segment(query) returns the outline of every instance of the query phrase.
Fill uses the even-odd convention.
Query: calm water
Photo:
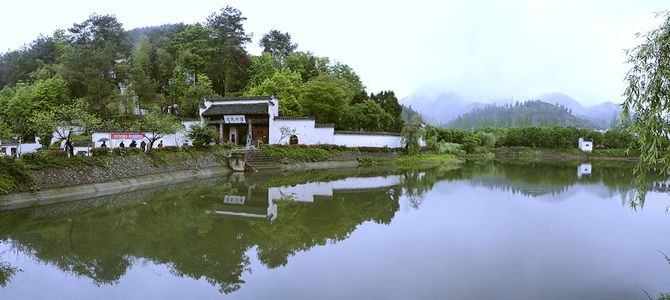
[[[51,207],[0,213],[0,299],[312,299],[643,299],[670,291],[670,266],[661,252],[670,255],[670,221],[667,179],[650,176],[651,189],[643,206],[633,211],[628,203],[636,185],[627,164],[536,163],[497,162],[429,167],[413,170],[335,170],[277,174],[255,173],[246,177],[239,174],[175,186],[77,202]]]

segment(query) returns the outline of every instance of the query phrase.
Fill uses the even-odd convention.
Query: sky
[[[358,0],[323,1],[295,0],[233,0],[229,1],[197,0],[176,2],[123,0],[107,1],[90,1],[70,0],[40,1],[13,1],[4,5],[0,20],[0,53],[15,50],[32,41],[41,34],[51,36],[55,30],[68,28],[84,21],[93,13],[115,15],[126,30],[141,27],[183,22],[189,24],[206,21],[207,17],[228,5],[238,9],[247,20],[243,24],[247,33],[253,33],[253,41],[245,47],[251,55],[260,55],[259,39],[270,30],[288,32],[299,49],[348,65],[354,69],[370,92],[393,90],[400,99],[416,93],[431,94],[452,92],[472,101],[490,101],[503,98],[533,99],[545,93],[562,92],[587,106],[608,101],[620,103],[625,84],[624,77],[627,70],[625,50],[641,43],[634,34],[656,29],[662,20],[654,14],[669,8],[667,0],[589,0],[543,1],[539,0],[475,1],[431,0],[396,1]]]

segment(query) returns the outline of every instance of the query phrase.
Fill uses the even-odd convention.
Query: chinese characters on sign
[[[145,138],[145,135],[143,134],[131,133],[115,133],[111,134],[111,139],[126,139],[141,138],[139,139]]]
[[[224,195],[224,204],[234,204],[243,205],[245,202],[245,196],[229,195]]]
[[[246,123],[245,116],[243,115],[224,115],[224,123]]]

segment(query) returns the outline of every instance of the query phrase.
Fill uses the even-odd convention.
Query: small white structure
[[[582,176],[587,175],[591,175],[592,169],[592,165],[589,163],[584,163],[586,164],[582,164],[578,167],[577,176],[578,174],[578,178],[582,178]]]
[[[0,140],[0,156],[6,155],[9,156],[15,157],[19,155],[20,142],[18,140],[12,139],[3,139],[5,140]]]
[[[593,141],[589,139],[579,138],[579,144],[578,146],[582,151],[587,152],[592,152],[593,148]]]

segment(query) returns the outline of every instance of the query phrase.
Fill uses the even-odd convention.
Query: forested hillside
[[[525,127],[532,126],[543,127],[564,126],[562,127],[573,126],[579,128],[604,129],[601,125],[597,125],[585,119],[581,119],[571,114],[571,110],[561,105],[558,106],[537,100],[520,103],[499,105],[493,104],[477,108],[456,118],[449,122],[440,126],[446,128],[452,128],[464,130],[472,130],[476,128],[496,127],[498,128]]]
[[[39,112],[58,110],[61,106],[82,102],[88,112],[105,120],[137,119],[137,115],[159,110],[165,106],[178,104],[180,117],[192,118],[197,116],[197,109],[204,97],[257,96],[276,95],[279,99],[279,113],[285,116],[314,116],[319,123],[333,123],[337,129],[399,132],[403,126],[402,109],[393,91],[380,91],[370,94],[354,70],[346,64],[332,61],[308,51],[298,51],[298,44],[293,42],[290,34],[274,30],[263,34],[259,44],[265,50],[261,56],[250,55],[245,48],[251,41],[251,33],[245,32],[243,24],[246,19],[238,9],[226,7],[199,23],[166,25],[125,31],[116,16],[92,14],[89,18],[66,29],[57,30],[52,36],[41,36],[20,49],[0,54],[0,129],[0,135],[30,137],[36,134],[34,115]]]

